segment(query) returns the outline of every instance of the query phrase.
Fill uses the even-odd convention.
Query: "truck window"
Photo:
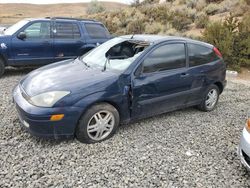
[[[110,37],[110,36],[107,30],[103,25],[99,24],[85,23],[85,26],[88,33],[91,38],[100,39],[105,39]]]
[[[26,38],[29,39],[43,39],[50,38],[50,22],[38,22],[34,23],[27,27],[24,31],[26,34]]]
[[[80,31],[78,25],[74,23],[62,22],[56,22],[55,28],[56,30],[55,38],[60,39],[76,39],[81,37]]]

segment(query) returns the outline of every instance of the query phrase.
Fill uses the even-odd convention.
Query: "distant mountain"
[[[0,24],[7,24],[14,23],[24,18],[35,17],[45,17],[49,16],[51,17],[55,16],[72,17],[83,17],[86,15],[86,11],[88,7],[89,3],[81,3],[59,4],[48,4],[44,5],[30,4],[23,4],[11,3],[9,4],[0,4]],[[109,2],[101,2],[102,5],[107,9],[113,11],[111,10],[115,10],[129,6],[123,3]],[[1,0],[2,3],[3,0]]]
[[[90,0],[45,0],[41,1],[33,0],[1,0],[0,3],[0,4],[3,3],[17,3],[34,4],[53,4],[70,3],[88,3],[92,1]],[[124,4],[129,4],[133,2],[133,0],[99,0],[97,1],[106,2],[112,2]]]

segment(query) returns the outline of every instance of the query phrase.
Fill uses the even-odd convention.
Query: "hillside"
[[[61,16],[78,17],[82,17],[86,14],[87,6],[88,8],[88,3],[74,3],[70,4],[54,4],[46,5],[24,4],[0,4],[0,23],[3,24],[9,24],[14,23],[21,19],[29,17],[36,17],[57,16]],[[112,11],[113,10],[118,10],[118,9],[126,7],[127,5],[119,3],[103,2],[100,4],[105,8]]]
[[[90,15],[88,16],[91,18],[99,19],[104,22],[113,33],[121,34],[125,34],[133,32],[138,33],[169,34],[192,36],[197,37],[201,36],[205,26],[214,21],[223,21],[231,14],[240,19],[250,11],[250,0],[159,0],[146,0],[141,3],[134,4],[134,6],[128,6],[120,11],[110,12],[106,11],[102,13]]]

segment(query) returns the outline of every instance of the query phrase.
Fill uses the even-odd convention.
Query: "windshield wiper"
[[[107,63],[110,64],[110,57],[108,56],[104,64],[103,71],[106,71],[107,67]]]

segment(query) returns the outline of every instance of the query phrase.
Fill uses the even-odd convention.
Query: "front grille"
[[[245,160],[250,167],[250,158],[242,149],[242,153]]]

